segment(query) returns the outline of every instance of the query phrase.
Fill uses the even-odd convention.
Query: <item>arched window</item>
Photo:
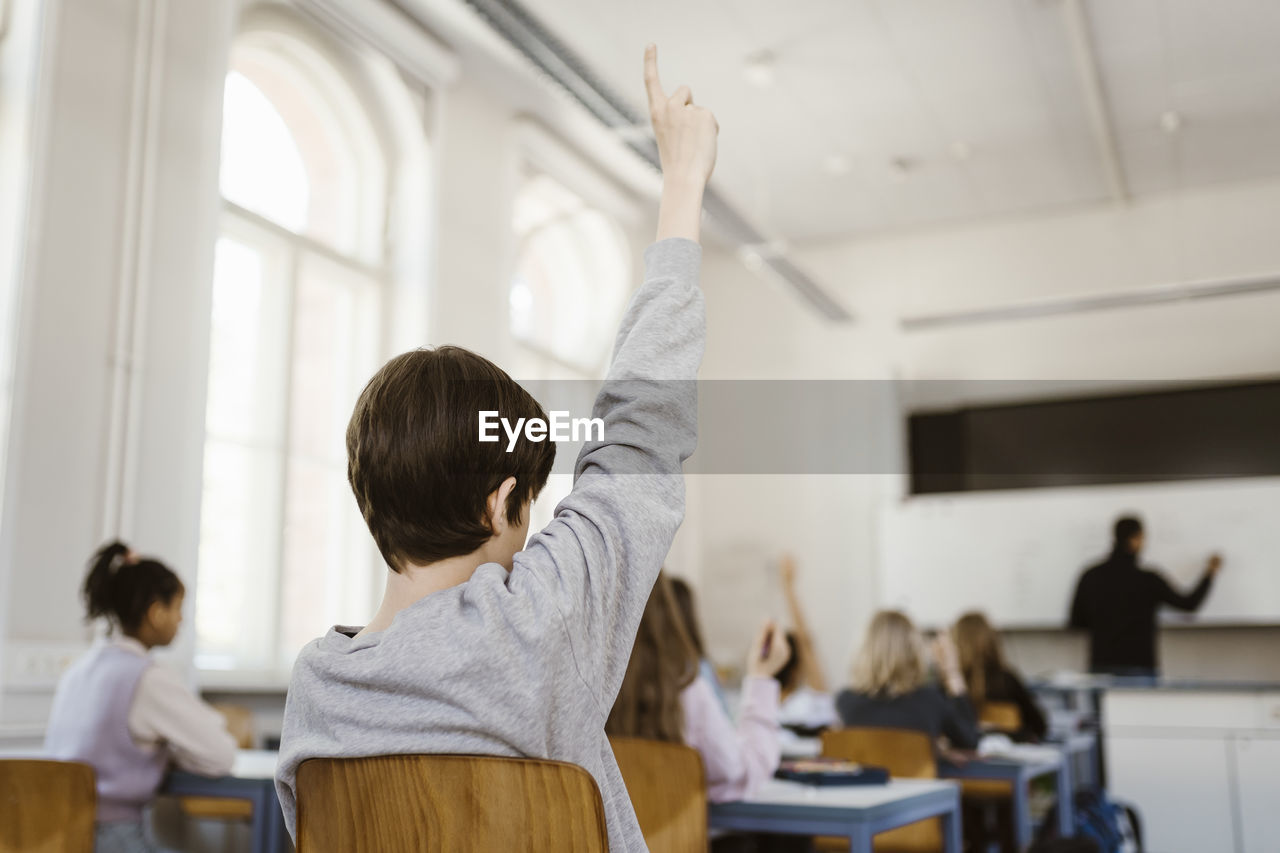
[[[625,233],[611,217],[545,173],[528,168],[514,203],[513,226],[517,242],[516,263],[509,290],[510,332],[520,346],[514,374],[520,380],[577,380],[601,378],[606,370],[619,319],[631,291],[631,260]],[[556,504],[572,489],[572,475],[554,473],[531,510],[530,530],[539,530],[550,522]]]
[[[598,376],[606,364],[620,315],[630,291],[630,258],[624,233],[612,219],[545,174],[527,173],[514,205],[513,222],[517,240],[516,266],[510,289],[510,323],[513,336],[523,345],[555,360],[586,378]]]
[[[225,85],[220,187],[225,210],[215,258],[197,604],[197,663],[203,670],[231,670],[241,682],[252,672],[271,682],[285,674],[299,648],[334,622],[354,621],[370,614],[379,561],[346,483],[345,426],[360,389],[381,362],[390,275],[386,234],[392,156],[342,54],[308,33],[290,30],[248,32],[237,41]]]

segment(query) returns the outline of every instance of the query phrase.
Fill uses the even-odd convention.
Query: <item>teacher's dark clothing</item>
[[[976,749],[980,734],[972,704],[967,696],[951,697],[935,686],[925,686],[900,696],[892,697],[872,695],[848,689],[841,691],[836,698],[837,711],[845,727],[897,728],[924,732],[934,740],[943,734],[956,749]]]
[[[1071,610],[1070,627],[1088,631],[1090,638],[1090,669],[1095,672],[1123,674],[1155,674],[1158,670],[1157,641],[1157,614],[1161,605],[1168,605],[1184,611],[1195,611],[1202,605],[1210,589],[1213,576],[1207,572],[1191,593],[1183,594],[1173,588],[1159,573],[1138,567],[1132,555],[1117,555],[1085,571],[1079,580]]]

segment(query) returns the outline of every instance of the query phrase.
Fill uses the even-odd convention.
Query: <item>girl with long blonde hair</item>
[[[954,749],[971,749],[976,747],[979,735],[974,709],[969,700],[954,648],[944,635],[935,642],[933,653],[943,688],[930,683],[924,641],[909,618],[899,611],[881,611],[873,618],[853,665],[851,687],[837,695],[836,706],[845,727],[883,727],[921,731],[936,739],[943,735]]]

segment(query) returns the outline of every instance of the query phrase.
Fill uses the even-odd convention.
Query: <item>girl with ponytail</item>
[[[153,799],[169,763],[204,775],[224,775],[231,769],[236,746],[220,714],[189,691],[178,673],[153,661],[149,650],[170,644],[181,622],[185,588],[176,574],[159,560],[140,557],[121,541],[105,544],[91,557],[82,593],[88,619],[106,619],[109,634],[67,670],[58,684],[46,735],[45,750],[53,758],[86,762],[96,769],[98,798],[96,853],[149,853],[156,850],[143,826],[143,808]]]

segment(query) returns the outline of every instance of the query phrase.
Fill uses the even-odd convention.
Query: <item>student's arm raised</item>
[[[657,241],[645,251],[646,276],[620,324],[610,371],[594,404],[593,417],[603,420],[603,439],[585,443],[576,463],[574,490],[557,506],[555,519],[516,555],[512,581],[523,566],[553,601],[572,648],[572,666],[597,702],[602,718],[607,715],[621,683],[644,606],[685,511],[682,464],[696,446],[697,400],[695,381],[704,350],[705,320],[702,295],[697,283],[701,252],[697,242],[702,190],[714,166],[717,127],[709,112],[692,104],[692,96],[684,86],[667,98],[657,80],[656,51],[650,46],[645,56],[645,80],[665,178]]]

